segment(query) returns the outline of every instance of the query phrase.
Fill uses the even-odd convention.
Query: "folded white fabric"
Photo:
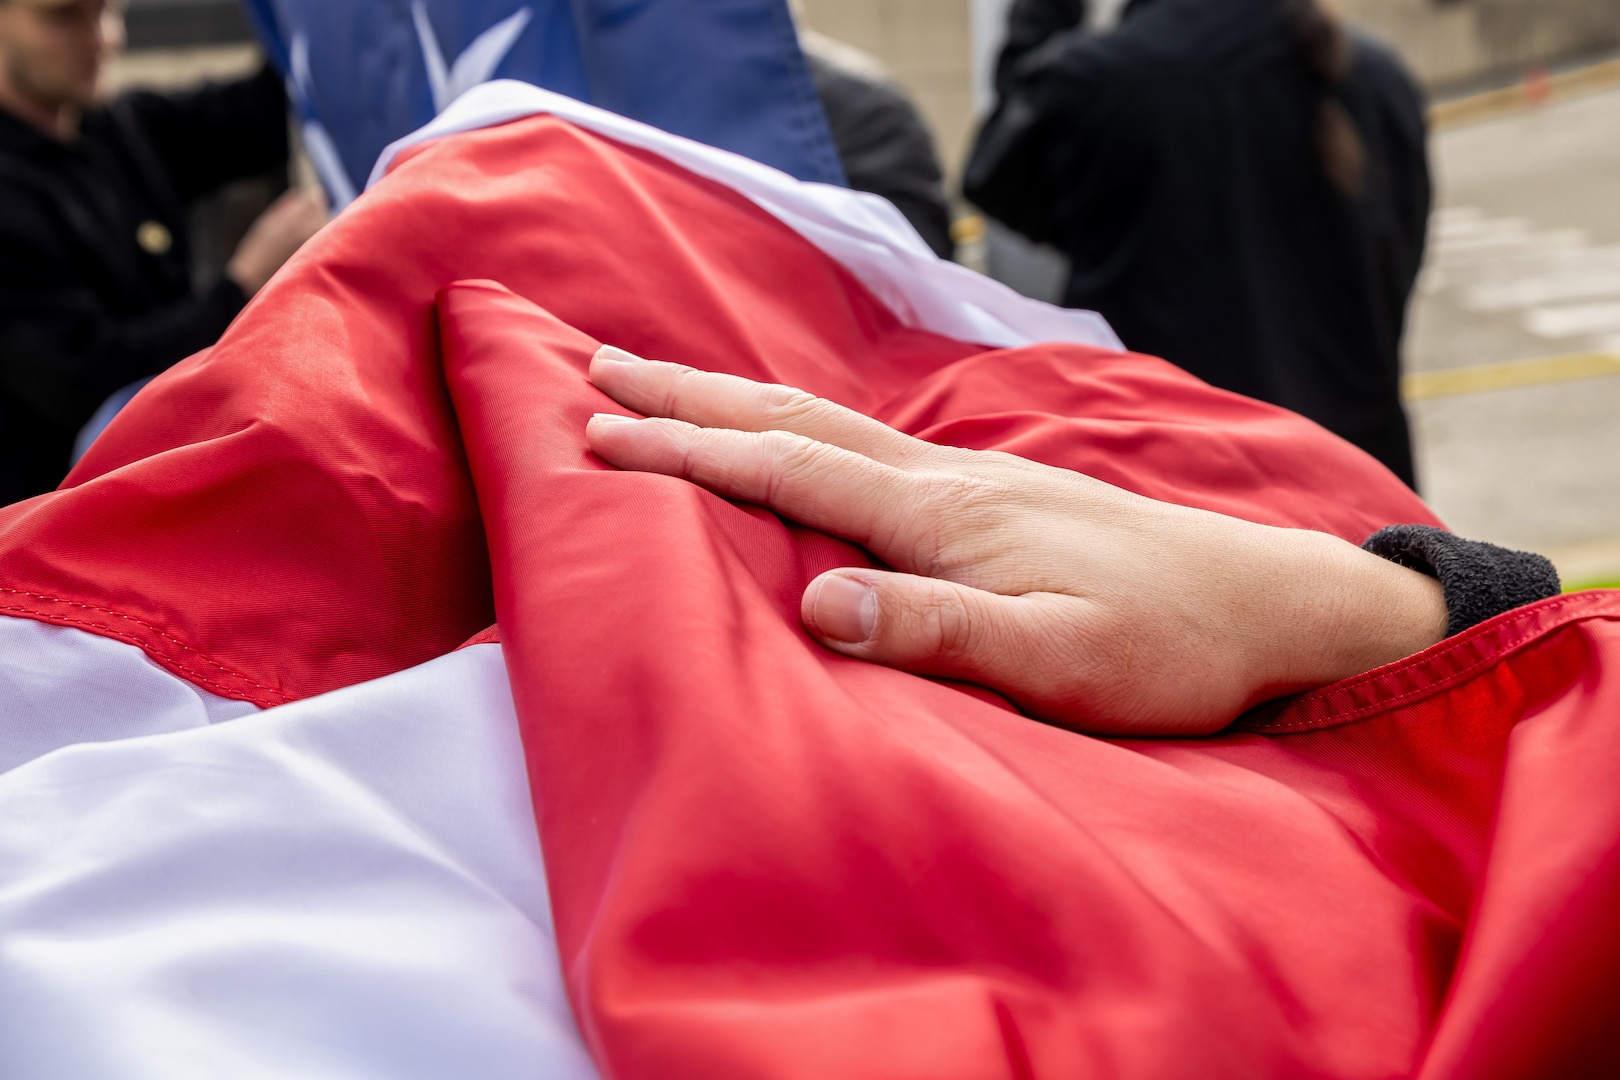
[[[264,712],[201,692],[120,642],[27,620],[0,617],[0,802],[0,1075],[12,1080],[287,1078],[595,1077],[564,995],[516,719],[499,645],[478,645],[388,677]]]

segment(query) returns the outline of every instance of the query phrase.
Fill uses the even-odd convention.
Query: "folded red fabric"
[[[1404,662],[1250,717],[1247,729],[1200,741],[1104,741],[1033,723],[988,691],[919,678],[830,654],[797,621],[800,591],[821,570],[868,562],[861,550],[668,477],[616,472],[584,449],[588,414],[616,408],[582,374],[597,344],[803,387],[935,441],[1008,450],[1173,501],[1360,540],[1383,525],[1436,519],[1372,459],[1297,416],[1210,388],[1160,360],[1068,345],[996,351],[908,328],[842,266],[735,191],[543,116],[422,146],[287,267],[218,344],[151,385],[92,449],[61,491],[0,512],[3,610],[124,638],[199,686],[269,706],[384,675],[449,651],[497,618],[523,731],[562,953],[577,1016],[604,1073],[615,1077],[1568,1076],[1616,1054],[1606,1024],[1620,1000],[1620,788],[1611,779],[1620,744],[1620,595],[1597,592],[1521,608]]]

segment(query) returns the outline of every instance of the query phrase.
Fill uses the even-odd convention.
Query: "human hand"
[[[319,194],[309,191],[293,190],[284,193],[261,214],[250,227],[227,265],[225,273],[242,288],[245,295],[252,297],[296,251],[328,221],[329,215],[325,202]]]
[[[1272,527],[1148,499],[1086,476],[1001,453],[935,446],[801,391],[649,360],[604,346],[590,363],[591,382],[647,420],[598,413],[586,427],[590,449],[618,467],[681,476],[728,497],[764,504],[788,518],[861,544],[896,571],[851,568],[828,571],[808,585],[800,610],[807,630],[836,652],[921,674],[974,682],[999,691],[1032,715],[1078,730],[1121,735],[1211,734],[1262,701],[1339,680],[1417,651],[1445,637],[1446,607],[1437,582],[1325,534]]]

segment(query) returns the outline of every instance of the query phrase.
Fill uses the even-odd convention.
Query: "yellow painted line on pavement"
[[[1575,69],[1526,79],[1515,85],[1433,104],[1428,111],[1430,127],[1437,131],[1517,113],[1542,105],[1566,100],[1620,85],[1620,57]]]
[[[1523,387],[1609,375],[1620,375],[1620,353],[1594,352],[1409,374],[1401,380],[1402,397],[1410,401],[1486,391]]]

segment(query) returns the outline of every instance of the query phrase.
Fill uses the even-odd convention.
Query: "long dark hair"
[[[1331,185],[1347,198],[1357,198],[1365,188],[1367,166],[1365,145],[1340,95],[1352,63],[1352,40],[1342,22],[1316,0],[1290,0],[1290,19],[1298,53],[1317,85],[1320,96],[1314,130],[1317,156]]]

